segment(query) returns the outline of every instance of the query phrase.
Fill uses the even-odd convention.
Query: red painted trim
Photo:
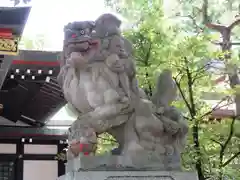
[[[3,37],[12,37],[12,30],[11,29],[1,28],[0,29],[0,36]]]
[[[3,32],[12,33],[12,30],[9,28],[0,28],[0,32]]]
[[[61,64],[57,61],[48,62],[46,61],[33,61],[19,60],[14,60],[13,59],[12,64],[17,65],[34,65],[49,66],[58,66]]]

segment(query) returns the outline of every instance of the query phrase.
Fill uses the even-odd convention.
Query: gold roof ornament
[[[9,55],[17,55],[19,51],[18,49],[18,45],[19,41],[18,38],[0,38],[0,54]]]

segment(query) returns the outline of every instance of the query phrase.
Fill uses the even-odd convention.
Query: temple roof
[[[3,85],[0,92],[0,102],[3,106],[1,116],[11,121],[16,122],[21,121],[32,126],[37,126],[35,127],[43,126],[50,117],[66,104],[62,93],[61,88],[58,84],[56,78],[59,72],[60,67],[58,62],[59,52],[51,52],[29,51],[21,51],[19,56],[7,56],[7,59],[11,61],[10,65],[7,70],[6,76],[3,82]]]
[[[12,29],[13,33],[16,35],[21,36],[22,34],[26,23],[31,9],[31,7],[0,7],[0,28],[8,28]]]
[[[67,139],[67,137],[66,130],[59,129],[55,129],[41,128],[27,127],[1,126],[0,136],[0,140],[5,139],[11,138],[28,137],[35,138],[46,139],[50,140],[51,139],[58,140],[62,140]]]

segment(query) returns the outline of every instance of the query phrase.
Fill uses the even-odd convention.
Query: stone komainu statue
[[[107,132],[113,135],[119,143],[119,155],[133,160],[136,154],[142,153],[156,155],[156,157],[176,157],[179,165],[179,154],[185,142],[185,138],[187,131],[187,126],[179,111],[175,107],[169,106],[175,97],[176,92],[170,71],[166,70],[159,77],[157,88],[155,93],[151,100],[147,98],[143,91],[139,89],[136,78],[136,70],[132,54],[132,50],[131,43],[121,36],[120,29],[121,21],[116,17],[111,14],[103,14],[95,21],[84,21],[70,23],[64,27],[64,43],[61,66],[61,70],[58,77],[59,82],[62,87],[64,95],[69,104],[78,115],[78,119],[72,124],[69,133],[69,145],[73,147],[73,143],[88,144],[88,148],[84,150],[93,153],[96,149],[97,135],[104,132]],[[73,148],[75,157],[79,155],[79,149]]]

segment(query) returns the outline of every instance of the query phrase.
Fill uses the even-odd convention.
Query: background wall
[[[53,144],[48,140],[40,140],[43,142],[42,144],[33,139],[25,139],[23,143],[23,139],[17,143],[10,143],[11,140],[4,139],[4,143],[0,138],[0,165],[9,161],[15,162],[14,170],[12,172],[15,174],[7,178],[11,180],[56,180],[59,175],[59,171],[62,171],[61,169],[59,170],[59,162],[54,158],[59,150],[59,144]],[[0,168],[0,176],[5,176],[0,178],[5,178],[6,172],[2,172],[5,170]],[[56,139],[54,142],[55,143],[59,142]],[[11,156],[11,159],[6,158]],[[22,169],[22,173],[20,172]],[[65,172],[60,172],[63,173]]]
[[[24,160],[23,169],[24,169],[23,174],[23,180],[56,180],[58,176],[58,163],[57,161],[53,161],[47,160],[49,161],[40,160],[42,161],[28,160]]]

